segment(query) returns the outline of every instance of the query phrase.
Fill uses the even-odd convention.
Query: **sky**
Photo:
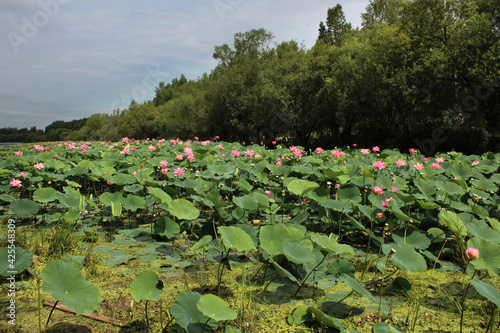
[[[96,113],[111,113],[115,109],[128,107],[132,98],[140,103],[153,98],[155,89],[161,81],[168,83],[183,74],[189,79],[196,79],[214,69],[218,62],[212,58],[215,45],[232,44],[235,33],[262,28],[274,33],[273,43],[295,40],[310,49],[316,41],[320,21],[325,21],[327,10],[338,3],[342,5],[347,20],[355,27],[361,24],[361,16],[370,0],[337,1],[305,0],[186,0],[182,1],[146,0],[0,0],[0,127],[37,128],[42,129],[54,121],[80,119]]]

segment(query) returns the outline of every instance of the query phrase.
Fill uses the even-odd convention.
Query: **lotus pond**
[[[499,214],[500,154],[466,155],[454,151],[427,157],[412,149],[407,154],[391,149],[349,147],[306,151],[301,147],[242,145],[238,143],[191,140],[132,140],[125,138],[120,142],[57,142],[0,147],[0,272],[2,283],[1,317],[10,320],[8,306],[15,298],[15,325],[2,320],[0,330],[8,332],[395,332],[494,332],[499,330],[498,309],[500,305],[500,229]]]

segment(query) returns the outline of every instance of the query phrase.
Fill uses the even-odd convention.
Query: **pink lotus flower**
[[[44,168],[44,164],[42,163],[37,163],[33,166],[37,169],[40,170]]]
[[[189,156],[194,155],[193,150],[190,148],[186,147],[185,149],[184,147],[184,151],[187,156]]]
[[[19,151],[17,151],[13,154],[16,156],[22,156],[23,154],[23,152]]]
[[[373,165],[373,169],[377,169],[382,170],[386,168],[385,163],[386,162],[384,162],[380,160],[375,162],[371,165]]]
[[[392,200],[394,199],[391,197],[384,200],[381,200],[382,206],[382,207],[387,208],[387,204]]]
[[[137,171],[135,171],[131,174],[135,177],[137,173]]]
[[[315,150],[315,152],[320,154],[323,153],[323,148],[319,147],[318,146]]]
[[[221,150],[225,149],[224,148],[222,145],[218,145],[215,147]]]
[[[248,149],[247,151],[246,149],[245,156],[247,157],[251,157],[255,154],[254,153],[253,151]]]
[[[275,145],[276,145],[276,141],[272,141],[272,144]]]
[[[168,161],[164,160],[160,161],[160,165],[163,169],[164,168],[168,166]]]
[[[170,170],[167,168],[163,168],[162,167],[161,172],[163,175],[168,174],[166,173]]]
[[[424,165],[422,163],[418,163],[415,165],[413,165],[414,168],[418,171],[419,171],[424,168]]]
[[[434,163],[431,165],[432,169],[440,169],[441,167],[439,163]]]
[[[112,185],[113,183],[112,182],[108,180],[107,183],[108,185]]]
[[[195,160],[195,159],[194,155],[189,155],[188,158],[189,161],[194,162]],[[225,156],[222,157],[224,157],[226,156],[223,154],[221,154]]]
[[[221,157],[225,158],[227,156],[225,154],[221,154]]]
[[[294,152],[294,157],[301,157],[303,156],[302,152],[304,151],[299,149],[295,151]]]
[[[57,153],[56,155],[55,153],[54,158],[58,158],[59,157]]]
[[[22,186],[22,182],[18,179],[13,178],[12,181],[11,181],[8,183],[14,187],[16,187],[21,188]]]
[[[427,157],[423,157],[423,161],[426,161],[430,158]]]
[[[399,166],[406,166],[407,164],[407,162],[403,160],[399,159],[398,160],[397,162],[396,160],[396,165]]]
[[[121,151],[120,152],[121,154],[125,154],[125,155],[130,153],[130,150],[127,148],[125,148]]]
[[[336,157],[335,158],[345,155],[345,153],[338,150],[333,150],[332,153],[332,157]]]
[[[266,190],[265,193],[268,197],[269,196],[271,195],[271,191],[270,190]]]
[[[180,176],[184,175],[184,169],[183,169],[179,167],[175,169],[174,170],[174,175]]]
[[[180,161],[184,159],[182,158],[184,158],[182,154],[178,154],[176,157],[176,159]]]
[[[202,146],[206,146],[206,145],[210,144],[210,140],[206,140],[202,142],[201,143]]]
[[[336,184],[335,187],[336,189],[340,189],[341,185],[340,187],[340,184]]]
[[[370,154],[370,153],[369,149],[361,149],[361,153],[364,155],[366,155]]]
[[[377,186],[375,186],[374,188],[373,186],[372,192],[377,195],[379,195],[383,194],[383,189]]]
[[[398,191],[397,187],[391,187],[391,190],[397,192]]]
[[[376,214],[376,219],[382,219],[384,216],[385,215],[381,212],[380,212]]]
[[[27,174],[23,172],[22,172],[18,174],[18,177],[23,177],[27,176]]]
[[[236,158],[237,157],[241,154],[240,153],[238,150],[233,150],[231,153],[232,156]]]
[[[377,146],[373,147],[372,146],[372,151],[375,152],[380,152],[380,148]]]
[[[445,162],[444,161],[444,158],[440,157],[438,157],[437,159],[436,157],[436,162],[441,163]]]
[[[409,151],[411,153],[415,153],[415,149],[414,148],[410,148]]]
[[[150,152],[157,150],[155,149],[157,148],[151,145],[147,148],[151,151]]]
[[[196,136],[195,135],[194,140],[198,141],[199,139],[200,138]]]
[[[136,148],[134,147],[133,146],[131,150],[134,152],[136,151]]]
[[[355,147],[358,145],[355,143],[353,143],[352,146]]]
[[[479,163],[479,161],[474,161],[472,164],[472,166],[477,166]]]
[[[479,250],[475,248],[471,247],[469,247],[466,251],[466,255],[469,260],[474,260],[478,258],[479,256]]]

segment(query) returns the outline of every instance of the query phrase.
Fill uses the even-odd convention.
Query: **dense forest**
[[[362,28],[354,28],[346,21],[341,4],[328,9],[325,22],[320,22],[317,41],[310,50],[293,40],[275,43],[271,32],[261,28],[235,34],[233,43],[215,46],[213,57],[219,61],[214,69],[195,80],[189,80],[183,75],[169,83],[160,82],[153,100],[140,103],[132,101],[126,110],[114,110],[112,114],[94,114],[87,118],[70,122],[56,121],[43,131],[34,129],[0,129],[0,141],[81,140],[117,140],[125,136],[136,139],[151,138],[191,138],[195,136],[209,138],[217,135],[226,141],[254,142],[270,144],[272,140],[309,147],[322,146],[331,148],[356,143],[361,146],[375,145],[404,149],[415,147],[428,155],[453,149],[467,153],[477,153],[500,150],[500,0],[371,0],[362,16]]]

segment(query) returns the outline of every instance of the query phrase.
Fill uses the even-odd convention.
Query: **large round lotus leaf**
[[[0,252],[0,275],[5,276],[15,275],[21,273],[27,269],[31,265],[32,261],[32,254],[28,251],[20,247],[15,247],[15,249],[10,249],[8,247],[4,247]],[[8,262],[13,259],[8,255],[15,255],[15,260]],[[9,249],[11,251],[14,250],[14,253],[9,253]]]
[[[297,179],[290,182],[287,187],[290,192],[297,195],[302,195],[305,193],[315,189],[319,187],[318,183],[300,179]]]
[[[162,280],[158,276],[155,272],[148,270],[139,273],[133,280],[129,291],[133,298],[138,302],[144,299],[154,301],[158,300],[161,293],[164,285]]]
[[[99,306],[101,298],[98,287],[83,278],[78,269],[71,263],[61,260],[55,260],[45,266],[41,274],[43,282],[43,290],[50,293],[54,298],[75,311],[77,315],[85,313],[90,313],[96,310]]]
[[[392,243],[388,244],[383,244],[383,252],[387,254],[391,253],[390,258],[393,262],[398,268],[412,272],[422,272],[426,270],[427,266],[426,262],[424,258],[421,254],[417,253],[414,247],[406,244],[401,244]]]
[[[260,207],[256,199],[251,195],[244,195],[240,197],[233,196],[233,202],[239,207],[246,210],[256,210]]]
[[[139,209],[144,209],[146,206],[145,200],[142,197],[134,195],[128,195],[128,196],[124,198],[121,202],[123,206],[123,208],[128,209],[126,210],[136,211]]]
[[[123,197],[123,195],[119,192],[105,192],[99,196],[100,201],[105,205],[107,206],[111,206],[111,203],[114,202],[118,203],[122,201]]]
[[[349,254],[354,255],[354,250],[351,246],[344,244],[339,244],[337,241],[337,235],[331,234],[328,236],[316,233],[311,233],[310,237],[312,241],[321,247],[324,251],[332,253],[341,254]]]
[[[199,217],[200,211],[195,207],[194,207],[193,203],[185,199],[174,199],[169,205],[168,210],[171,214],[179,219],[193,220]]]
[[[290,242],[283,247],[283,253],[289,261],[290,261],[298,265],[316,261],[316,257],[312,250],[305,246],[301,245],[297,243]]]
[[[180,226],[169,218],[167,217],[162,217],[158,218],[153,226],[153,230],[155,234],[157,234],[171,238],[175,237],[180,231]]]
[[[10,204],[10,208],[13,213],[23,218],[26,218],[35,216],[39,210],[39,208],[38,204],[31,200],[27,199],[18,199],[20,200],[16,200]]]
[[[490,285],[483,281],[475,279],[474,279],[470,281],[470,282],[480,294],[495,304],[499,307],[500,307],[500,291],[496,288]]]
[[[136,182],[136,178],[134,176],[126,174],[120,173],[119,173],[115,175],[107,175],[104,179],[113,183],[114,184],[119,186],[128,185],[132,184]]]
[[[479,257],[471,262],[476,269],[486,269],[490,275],[495,276],[500,276],[500,245],[480,238],[474,237],[467,242],[467,246],[475,248],[479,250]]]
[[[394,333],[403,332],[398,329],[395,328],[384,322],[379,322],[381,323],[377,323],[373,328],[373,333]]]
[[[282,253],[283,247],[287,244],[289,239],[289,235],[287,231],[283,227],[277,226],[265,226],[260,229],[259,239],[260,237],[260,247],[266,251],[272,256]]]
[[[153,187],[149,187],[147,188],[150,195],[159,203],[169,204],[172,202],[172,198],[167,193],[162,190],[158,188]]]
[[[351,204],[349,201],[345,200],[336,200],[325,198],[327,199],[320,200],[319,205],[325,208],[326,208],[341,212],[351,212],[352,210]]]
[[[392,233],[392,237],[394,241],[399,244],[407,244],[413,246],[418,249],[426,249],[431,243],[430,239],[424,234],[419,231],[413,226],[406,229],[399,229]]]
[[[342,188],[338,190],[337,195],[337,199],[340,200],[346,200],[351,201],[357,203],[361,202],[361,197],[359,189],[356,187],[348,187],[346,188]]]
[[[178,324],[188,332],[202,332],[206,322],[208,321],[207,325],[214,326],[218,324],[215,321],[205,315],[197,308],[197,304],[202,295],[196,292],[189,291],[179,293],[171,307],[171,312],[174,316],[177,324]]]
[[[40,188],[33,192],[33,200],[38,202],[47,203],[53,201],[57,198],[57,191],[53,188],[47,187],[49,188]]]
[[[239,252],[245,252],[250,251],[255,249],[255,245],[250,235],[242,229],[238,227],[230,226],[232,227],[220,226],[218,230],[222,237],[225,247],[233,249]]]
[[[217,321],[224,320],[231,320],[236,319],[237,315],[235,311],[231,310],[226,302],[220,298],[214,295],[210,294],[205,295],[201,296],[197,303],[197,307],[204,315],[209,317]]]

